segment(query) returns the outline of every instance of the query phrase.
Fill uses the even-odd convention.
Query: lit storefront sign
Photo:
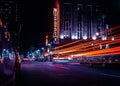
[[[57,8],[53,8],[54,21],[54,31],[53,35],[55,43],[59,44],[57,43],[59,43],[59,30],[58,32],[59,28],[58,26],[59,22],[58,17],[58,12]]]

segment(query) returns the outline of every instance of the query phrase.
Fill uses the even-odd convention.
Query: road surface
[[[20,83],[18,83],[18,85],[23,86],[120,86],[120,74],[119,70],[111,70],[105,69],[93,68],[86,66],[79,65],[63,64],[54,64],[50,62],[34,62],[32,63],[22,63],[21,66],[21,74]]]

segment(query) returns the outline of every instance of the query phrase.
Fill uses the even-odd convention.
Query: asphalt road
[[[105,69],[93,68],[86,66],[79,65],[63,64],[53,64],[50,62],[35,62],[31,63],[22,63],[21,66],[21,77],[20,77],[18,85],[21,86],[120,86],[120,71],[118,70],[111,70]]]

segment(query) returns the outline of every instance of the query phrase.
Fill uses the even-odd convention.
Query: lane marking
[[[99,74],[104,75],[114,77],[120,78],[120,76],[108,74],[102,73]]]

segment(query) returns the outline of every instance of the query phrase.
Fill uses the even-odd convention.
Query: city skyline
[[[21,39],[22,43],[25,43],[21,45],[22,49],[20,49],[25,51],[29,49],[30,49],[30,46],[38,47],[39,46],[44,46],[45,44],[45,37],[46,33],[47,33],[51,34],[53,30],[52,25],[52,21],[50,17],[53,17],[53,8],[55,4],[55,0],[50,0],[52,1],[35,1],[33,2],[31,1],[28,3],[24,1],[24,8],[23,29],[21,32],[22,33],[21,35]],[[119,15],[119,6],[118,4],[119,0],[112,1],[108,3],[107,1],[102,0],[98,0],[98,2],[97,2],[94,0],[92,1],[98,3],[99,3],[105,7],[108,7],[111,11],[111,13],[110,14],[112,19],[111,20],[113,24],[114,26],[119,25],[119,22],[117,25],[116,21],[115,20],[119,21],[119,18],[115,18]],[[50,34],[50,36],[52,40],[52,36]],[[114,22],[112,21],[115,21],[115,22]],[[41,42],[42,40],[42,44]],[[24,50],[25,48],[26,50]],[[115,13],[112,13],[113,12]]]
[[[80,86],[84,85],[85,86],[119,86],[120,84],[120,0],[114,0],[110,1],[106,0],[28,0],[30,1],[24,0],[0,0],[0,78],[0,86],[39,86],[37,85],[48,86],[50,85],[55,86],[76,86],[74,85]]]
[[[31,47],[37,47],[44,46],[45,43],[46,42],[41,40],[45,40],[45,35],[47,32],[47,14],[48,16],[47,9],[47,5],[48,7],[47,3],[46,5],[44,1],[38,1],[40,2],[34,1],[35,2],[29,1],[29,3],[25,1],[22,2],[24,2],[23,11],[23,22],[22,26],[23,26],[21,31],[20,46],[20,51],[23,53],[27,52]]]
[[[45,44],[45,37],[46,33],[47,33],[51,34],[53,29],[52,26],[52,18],[51,18],[53,15],[53,9],[55,1],[56,0],[52,0],[48,1],[49,0],[43,1],[29,1],[29,3],[26,1],[24,1],[22,0],[20,5],[23,7],[18,10],[18,14],[20,11],[20,17],[17,18],[21,18],[21,26],[20,39],[18,40],[19,42],[20,52],[23,53],[30,49],[31,46],[33,46],[37,48],[38,47],[44,46]],[[100,2],[103,6],[108,7],[109,7],[111,14],[110,12],[111,16],[112,19],[111,20],[114,26],[120,25],[119,24],[120,18],[119,16],[120,12],[119,7],[120,9],[119,1],[120,3],[120,0],[116,0],[108,2],[103,0],[98,0],[97,4],[98,3]],[[12,29],[13,33],[15,30],[13,27]],[[92,1],[96,2],[95,0]],[[16,32],[18,31],[17,29]],[[50,37],[52,37],[51,35]]]

